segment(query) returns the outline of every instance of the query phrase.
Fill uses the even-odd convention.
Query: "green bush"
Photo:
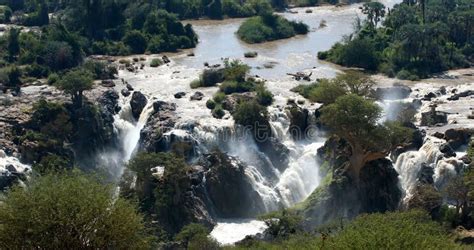
[[[223,71],[222,69],[205,69],[201,75],[200,77],[201,87],[209,87],[214,86],[218,83],[223,81],[224,78]]]
[[[75,174],[48,175],[30,180],[28,187],[16,187],[7,193],[0,206],[0,215],[2,219],[0,223],[0,248],[7,249],[35,248],[50,249],[78,249],[93,248],[102,249],[113,248],[118,249],[127,248],[142,249],[150,247],[150,238],[147,233],[141,216],[133,204],[120,198],[114,196],[113,186],[100,184],[96,179],[84,175],[73,173]]]
[[[331,226],[330,233],[324,233],[324,235],[319,235],[300,233],[292,235],[286,240],[275,241],[268,243],[260,241],[254,241],[249,244],[237,248],[254,249],[462,249],[460,245],[455,244],[446,231],[437,223],[431,220],[430,216],[420,211],[412,210],[405,212],[391,212],[383,214],[369,214],[361,215],[347,225]]]
[[[255,83],[248,81],[243,82],[231,81],[227,81],[222,83],[219,87],[222,92],[227,95],[234,93],[238,93],[249,92],[255,90]]]
[[[194,80],[190,83],[190,87],[193,89],[201,87],[202,84],[200,79],[196,79]]]
[[[216,105],[214,109],[213,108],[212,113],[213,117],[220,119],[225,115],[225,112],[221,105]]]
[[[164,63],[161,59],[157,58],[154,58],[150,63],[150,67],[158,67],[164,64]]]
[[[264,86],[259,86],[256,91],[257,93],[257,100],[260,105],[266,106],[270,106],[273,102],[273,94],[269,91],[264,88]]]
[[[213,110],[216,106],[216,102],[214,100],[210,99],[206,102],[206,107],[209,109]]]
[[[226,95],[224,93],[220,92],[216,93],[213,97],[214,102],[218,104],[222,103],[225,98]]]

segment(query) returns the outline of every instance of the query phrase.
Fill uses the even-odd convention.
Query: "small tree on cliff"
[[[393,122],[388,122],[384,124],[379,124],[378,122],[381,116],[381,108],[371,101],[354,94],[350,94],[338,98],[336,102],[327,106],[322,109],[322,122],[331,128],[331,132],[346,141],[349,145],[351,150],[351,154],[349,159],[350,163],[346,170],[356,182],[358,182],[361,169],[365,166],[368,162],[386,157],[393,148],[408,140],[411,134],[411,130]]]
[[[65,76],[60,80],[58,84],[58,88],[62,89],[66,93],[71,95],[74,106],[79,108],[82,107],[83,99],[83,92],[92,88],[93,84],[93,77],[91,72],[85,70],[80,69],[76,70],[73,70],[65,74]]]

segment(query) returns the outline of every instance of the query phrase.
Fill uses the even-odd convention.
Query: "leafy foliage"
[[[150,240],[142,221],[142,216],[137,213],[135,207],[129,202],[121,198],[115,199],[113,195],[113,190],[111,186],[104,186],[91,177],[75,173],[61,175],[48,175],[35,179],[26,187],[17,187],[7,193],[0,206],[0,246],[7,249],[32,248],[74,249],[93,248],[125,248],[144,249],[149,247]]]
[[[363,13],[367,15],[367,21],[353,34],[340,43],[335,44],[329,51],[318,53],[319,58],[347,66],[364,68],[373,71],[378,71],[386,74],[391,77],[413,80],[429,76],[430,74],[454,68],[467,67],[472,60],[472,54],[473,42],[472,38],[474,14],[472,9],[467,1],[459,0],[455,1],[421,1],[419,6],[408,1],[398,4],[387,14],[382,27],[378,27],[379,22],[385,14],[385,7],[378,2],[366,3],[362,8]]]
[[[457,249],[461,247],[454,243],[445,230],[437,223],[432,221],[430,217],[424,212],[416,210],[411,210],[406,212],[393,212],[382,214],[373,214],[361,215],[351,222],[346,225],[332,227],[331,233],[313,234],[298,233],[291,236],[288,240],[278,241],[267,243],[259,241],[253,241],[249,245],[237,246],[237,248],[254,249],[402,249]]]
[[[248,43],[259,43],[263,42],[270,41],[292,37],[298,34],[307,34],[309,30],[308,26],[300,22],[289,21],[280,16],[269,13],[266,13],[260,16],[247,19],[239,28],[237,32],[239,38]]]

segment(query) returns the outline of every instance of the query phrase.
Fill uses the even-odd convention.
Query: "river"
[[[177,136],[190,136],[205,145],[202,141],[220,129],[226,127],[233,127],[233,121],[230,116],[221,120],[213,118],[204,103],[218,90],[216,86],[199,90],[206,96],[202,101],[189,101],[189,98],[175,99],[174,94],[182,91],[189,95],[196,91],[190,88],[189,83],[198,77],[206,62],[210,64],[221,64],[223,58],[239,59],[252,67],[251,74],[258,75],[266,80],[266,86],[275,95],[275,102],[269,109],[272,118],[271,125],[279,133],[279,138],[291,151],[289,167],[283,172],[274,173],[277,180],[273,182],[250,160],[260,152],[254,152],[247,142],[240,145],[226,145],[229,154],[233,154],[248,164],[248,176],[254,184],[255,189],[265,201],[268,212],[282,206],[287,207],[306,199],[320,183],[319,168],[316,162],[316,150],[324,144],[324,135],[320,135],[312,141],[301,143],[293,141],[287,134],[289,122],[282,109],[289,98],[300,99],[290,89],[302,83],[291,79],[286,73],[302,71],[313,73],[313,78],[332,77],[339,71],[338,66],[317,60],[317,52],[326,50],[352,32],[356,18],[362,16],[359,9],[360,4],[341,7],[328,6],[320,7],[298,8],[291,10],[299,13],[281,13],[288,19],[302,21],[310,26],[311,33],[305,35],[283,40],[251,45],[240,41],[235,33],[244,19],[230,19],[219,21],[200,20],[190,22],[199,37],[199,43],[196,48],[176,54],[167,54],[172,60],[171,64],[155,68],[146,67],[138,73],[134,73],[122,70],[120,76],[147,96],[151,105],[154,99],[176,103],[180,122],[172,132]],[[223,244],[230,244],[240,240],[246,236],[262,232],[265,228],[264,224],[253,219],[242,218],[237,220],[220,220],[211,235]],[[116,123],[122,133],[126,153],[123,160],[127,161],[138,142],[137,132],[143,127],[143,122],[135,123],[131,119],[126,108],[116,118]],[[244,58],[244,52],[255,51],[259,54],[256,58]],[[319,106],[306,103],[304,107],[314,111]],[[390,7],[398,1],[388,0],[383,2]],[[187,124],[195,124],[193,131],[186,131]],[[140,121],[146,121],[147,112],[143,112]],[[147,58],[147,64],[153,58],[162,55],[152,55]],[[319,27],[323,19],[326,23],[325,27]],[[264,64],[272,64],[274,67],[264,67]],[[129,99],[123,98],[123,104],[127,103]],[[186,56],[192,52],[195,56]],[[309,8],[312,13],[306,13]]]

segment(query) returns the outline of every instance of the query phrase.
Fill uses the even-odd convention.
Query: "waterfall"
[[[124,166],[133,156],[136,151],[140,138],[140,133],[145,125],[148,118],[153,110],[153,105],[149,104],[144,108],[137,122],[133,117],[131,112],[131,108],[129,104],[129,98],[122,99],[122,109],[114,117],[114,128],[118,138],[119,144],[114,147],[105,150],[97,155],[99,166],[102,166],[107,171],[114,181],[119,181],[123,173]]]
[[[396,171],[399,173],[400,185],[405,194],[403,201],[406,202],[412,197],[415,186],[416,187],[421,168],[424,163],[435,171],[433,177],[435,187],[440,190],[448,183],[450,179],[456,176],[459,172],[458,166],[463,166],[463,162],[456,157],[443,158],[443,153],[440,153],[439,146],[447,141],[431,136],[427,136],[423,145],[418,151],[410,151],[402,153],[397,159],[395,166]]]

